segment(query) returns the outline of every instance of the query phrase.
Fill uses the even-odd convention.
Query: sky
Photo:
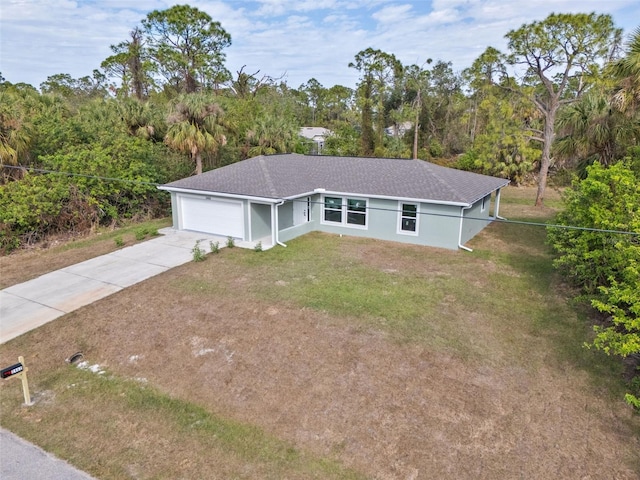
[[[640,26],[640,1],[634,0],[246,0],[0,0],[0,73],[11,83],[27,83],[37,87],[51,75],[66,73],[76,78],[91,74],[111,53],[110,46],[129,39],[129,33],[150,11],[167,9],[174,5],[187,3],[207,13],[231,35],[232,45],[226,49],[226,67],[235,75],[244,66],[245,72],[284,80],[293,89],[314,78],[327,88],[337,84],[353,88],[358,80],[358,71],[347,66],[358,52],[370,47],[394,54],[404,64],[424,65],[427,59],[451,62],[455,72],[467,68],[489,45],[501,50],[507,49],[504,34],[525,24],[544,19],[551,13],[604,13],[612,15],[615,23],[627,35]]]

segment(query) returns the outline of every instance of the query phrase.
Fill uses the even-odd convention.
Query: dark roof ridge
[[[271,177],[268,169],[265,163],[266,156],[262,155],[257,157],[259,165],[263,173],[269,192],[275,197],[279,196],[277,192]]]
[[[451,193],[456,191],[454,187],[437,173],[438,168],[432,168],[434,167],[449,168],[447,167],[442,167],[438,165],[428,161],[419,159],[414,159],[422,164],[422,168],[427,168],[437,181],[447,188]]]

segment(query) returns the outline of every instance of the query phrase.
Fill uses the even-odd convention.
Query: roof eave
[[[229,193],[216,191],[192,189],[177,187],[172,187],[165,185],[161,185],[156,188],[165,191],[179,193],[183,193],[201,195],[207,195],[249,200],[256,201],[260,201],[268,203],[277,203],[282,201],[282,198],[277,198],[257,196]]]
[[[314,189],[313,191],[289,196],[284,198],[284,200],[291,200],[305,196],[316,194],[361,197],[401,201],[409,201],[413,202],[437,204],[451,206],[470,206],[471,204],[463,202],[456,202],[410,197],[406,197],[386,195],[380,195],[365,193],[359,193],[321,189]]]
[[[509,185],[510,184],[510,180],[504,180],[506,181],[502,184],[494,188],[483,195],[473,200],[470,204],[471,205],[472,205],[481,199],[492,193],[497,191],[504,187]]]
[[[485,193],[469,202],[465,201],[455,201],[439,200],[431,198],[426,198],[403,196],[371,194],[372,193],[357,193],[345,191],[328,190],[323,188],[316,188],[312,190],[285,196],[279,196],[269,197],[246,194],[231,193],[209,190],[204,190],[166,185],[161,185],[156,188],[166,191],[191,194],[221,196],[232,198],[237,198],[276,204],[284,200],[291,200],[302,197],[317,194],[323,194],[362,197],[390,200],[415,202],[440,205],[462,207],[469,207],[488,195],[508,185],[510,181],[505,179],[501,184],[491,189],[487,189]]]

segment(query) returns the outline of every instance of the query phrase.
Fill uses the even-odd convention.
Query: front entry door
[[[310,198],[306,197],[293,200],[293,215],[294,225],[299,225],[309,221],[309,216]]]

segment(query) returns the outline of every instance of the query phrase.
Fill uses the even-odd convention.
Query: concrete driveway
[[[221,248],[225,246],[227,239],[199,233],[179,231],[168,228],[160,231],[161,235],[150,240],[55,271],[0,291],[0,344],[4,343],[63,315],[172,268],[193,260],[192,250],[199,239],[203,250],[209,252],[209,241],[218,241]],[[36,479],[41,480],[90,480],[91,477],[5,430],[0,429],[0,478],[10,480]],[[252,244],[245,242],[237,242],[238,247],[253,248]]]
[[[26,282],[12,286],[0,291],[0,344],[4,343],[44,324],[70,312],[172,268],[187,263],[193,259],[192,250],[197,241],[201,240],[201,247],[208,253],[210,241],[218,241],[221,248],[226,244],[227,239],[200,233],[179,231],[168,228],[160,231],[161,235],[150,240],[55,271]],[[252,245],[243,245],[239,242],[239,247],[249,247]]]

